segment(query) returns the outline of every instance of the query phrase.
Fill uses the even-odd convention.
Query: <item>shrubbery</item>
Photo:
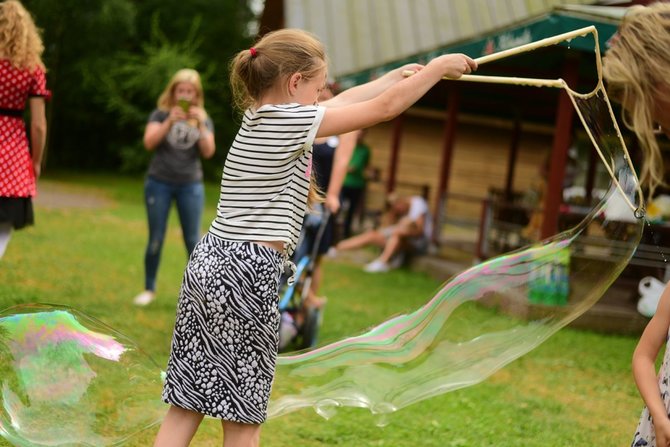
[[[218,178],[228,145],[237,127],[237,118],[232,110],[227,82],[227,63],[234,53],[249,45],[248,29],[253,16],[245,1],[233,0],[191,0],[187,2],[179,0],[23,0],[43,32],[45,48],[44,60],[48,70],[48,85],[55,95],[48,107],[49,132],[47,168],[59,168],[95,170],[119,170],[136,173],[143,173],[149,158],[141,143],[143,129],[160,93],[176,70],[186,67],[197,69],[202,74],[207,110],[215,124],[218,150],[215,158],[203,164],[208,178]]]

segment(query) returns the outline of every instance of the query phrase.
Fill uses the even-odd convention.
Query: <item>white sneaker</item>
[[[155,296],[155,293],[151,291],[146,290],[134,297],[134,304],[140,306],[145,306],[147,305],[154,300]]]
[[[390,269],[389,265],[382,261],[378,259],[375,260],[365,265],[364,270],[365,272],[374,273],[386,272]]]

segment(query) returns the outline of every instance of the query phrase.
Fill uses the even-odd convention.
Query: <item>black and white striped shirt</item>
[[[295,248],[300,232],[305,212],[310,182],[312,154],[312,145],[324,114],[325,108],[311,105],[285,104],[281,105],[264,105],[256,110],[249,109],[245,112],[242,124],[229,151],[224,166],[217,215],[208,231],[223,239],[241,241],[281,241],[285,243],[287,255],[291,255]]]

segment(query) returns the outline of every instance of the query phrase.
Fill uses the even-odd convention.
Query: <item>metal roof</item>
[[[428,52],[440,50],[508,28],[549,13],[558,7],[571,8],[580,14],[592,14],[593,10],[580,8],[594,4],[595,0],[284,0],[285,27],[304,29],[313,32],[324,42],[330,58],[330,74],[337,79]],[[505,45],[512,46],[518,43],[512,37]]]

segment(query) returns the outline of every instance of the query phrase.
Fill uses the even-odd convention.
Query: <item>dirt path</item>
[[[102,193],[98,191],[89,191],[79,188],[74,188],[66,184],[52,181],[40,180],[38,186],[38,195],[34,200],[35,206],[41,208],[60,209],[67,208],[90,209],[100,208],[108,206],[113,202]]]

